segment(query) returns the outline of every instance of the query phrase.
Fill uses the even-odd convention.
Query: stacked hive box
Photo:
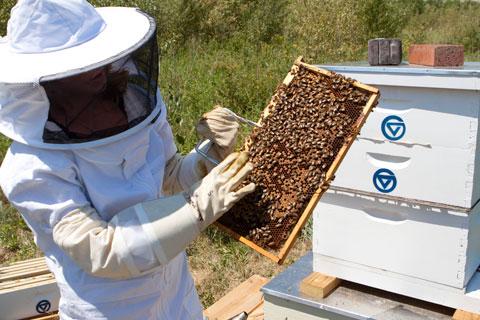
[[[480,157],[477,153],[477,147],[480,143],[480,64],[466,64],[464,68],[458,69],[417,68],[405,66],[383,68],[362,66],[324,66],[326,68],[380,88],[381,97],[375,113],[371,115],[341,166],[331,188],[316,207],[314,215],[314,271],[320,272],[437,303],[480,313],[480,274],[476,273],[480,262],[480,205],[476,205],[480,198]]]
[[[54,276],[50,272],[47,266],[45,257],[38,258],[17,262],[5,267],[0,267],[0,319],[22,319],[37,316],[46,316],[41,319],[58,319],[54,314],[58,308],[60,294]]]

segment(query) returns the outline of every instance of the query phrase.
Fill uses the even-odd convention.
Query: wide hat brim
[[[106,26],[96,37],[79,45],[56,51],[44,53],[33,53],[25,54],[12,52],[6,42],[0,43],[0,83],[33,83],[66,77],[97,68],[115,61],[135,51],[151,38],[155,31],[155,23],[153,19],[136,8],[114,7],[96,8],[105,22]]]

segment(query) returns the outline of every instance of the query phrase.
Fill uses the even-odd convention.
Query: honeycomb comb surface
[[[251,241],[258,246],[270,252],[277,252],[285,243],[314,194],[329,184],[326,175],[343,146],[350,140],[355,138],[364,109],[373,93],[356,86],[354,81],[334,73],[322,74],[300,64],[293,67],[290,73],[291,79],[288,84],[281,84],[277,89],[269,105],[260,119],[261,127],[254,128],[243,147],[250,152],[250,159],[254,167],[245,184],[253,182],[257,185],[256,190],[239,202],[219,220],[220,224],[237,234]]]

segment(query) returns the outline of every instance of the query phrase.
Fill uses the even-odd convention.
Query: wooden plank
[[[379,89],[376,88],[359,82],[355,80],[354,85],[355,86],[357,87],[373,93],[376,94],[380,93],[379,92]]]
[[[0,267],[0,270],[7,269],[14,267],[18,267],[21,266],[34,264],[39,263],[44,263],[45,261],[45,257],[38,257],[40,258],[36,258],[25,260],[13,262],[6,265]]]
[[[248,314],[248,320],[264,320],[264,316],[263,299],[261,304],[260,304]]]
[[[333,74],[329,71],[325,69],[320,68],[313,65],[307,64],[302,61],[298,61],[298,59],[295,63],[296,65],[301,66],[306,69],[307,69],[316,73],[319,73],[329,77]]]
[[[53,278],[46,264],[45,257],[33,259],[13,263],[10,265],[0,268],[0,293],[4,293],[44,281],[47,281]],[[42,275],[46,275],[46,277],[37,277]]]
[[[36,258],[27,260],[19,261],[9,264],[5,266],[0,267],[0,272],[2,272],[4,270],[8,270],[16,268],[27,267],[31,265],[40,264],[45,263],[45,258],[43,257],[39,257],[41,258]]]
[[[11,271],[7,273],[3,274],[0,274],[0,282],[8,281],[25,278],[32,277],[44,274],[51,273],[46,265],[42,265],[35,268],[22,269],[22,270],[15,271]]]
[[[340,285],[341,279],[333,277],[316,272],[312,272],[312,273],[301,281],[299,289],[301,292],[310,296],[320,298],[325,298],[334,290]]]
[[[56,311],[47,315],[35,316],[36,317],[25,318],[22,320],[59,320],[59,316]]]
[[[46,266],[46,264],[45,260],[41,261],[38,261],[27,264],[17,265],[9,266],[0,268],[0,275],[14,271],[26,270],[30,269],[34,269],[39,267]]]
[[[254,275],[228,293],[214,304],[204,311],[204,315],[210,320],[214,320],[216,319],[221,320],[228,319],[243,312],[246,312],[252,316],[248,319],[256,319],[258,320],[263,319],[263,295],[259,289],[269,281],[265,278],[258,275]]]
[[[44,284],[54,283],[56,282],[53,274],[45,274],[47,275],[42,275],[25,279],[11,281],[0,284],[0,295],[8,293],[16,290],[20,290],[25,288],[29,288]]]
[[[293,80],[294,76],[292,72],[293,71],[289,72],[283,82],[283,84],[287,85],[288,86],[292,80]]]
[[[454,320],[480,320],[480,315],[457,309],[454,314],[452,318]]]
[[[45,257],[39,257],[37,258],[30,259],[26,260],[23,260],[7,264],[9,265],[7,266],[13,266],[18,265],[29,264],[33,262],[42,261],[46,260],[45,259]]]

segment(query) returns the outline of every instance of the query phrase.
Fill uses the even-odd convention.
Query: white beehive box
[[[0,319],[10,320],[27,318],[49,314],[58,310],[60,295],[59,289],[54,277],[50,272],[46,264],[45,257],[38,258],[17,262],[5,267],[0,267],[0,311]]]
[[[327,69],[340,73],[379,88],[381,93],[379,104],[366,123],[338,171],[333,186],[375,193],[384,193],[392,196],[427,201],[465,208],[472,208],[480,198],[480,166],[475,166],[480,160],[476,152],[477,146],[480,142],[478,121],[480,117],[480,63],[466,63],[464,68],[448,69],[438,69],[406,66],[390,67],[344,66],[321,66]]]
[[[398,201],[382,199],[377,197],[337,191],[328,191],[322,198],[314,212],[313,253],[374,268],[409,277],[421,279],[440,284],[457,288],[464,288],[480,264],[480,204],[468,213],[414,204],[406,201]]]

